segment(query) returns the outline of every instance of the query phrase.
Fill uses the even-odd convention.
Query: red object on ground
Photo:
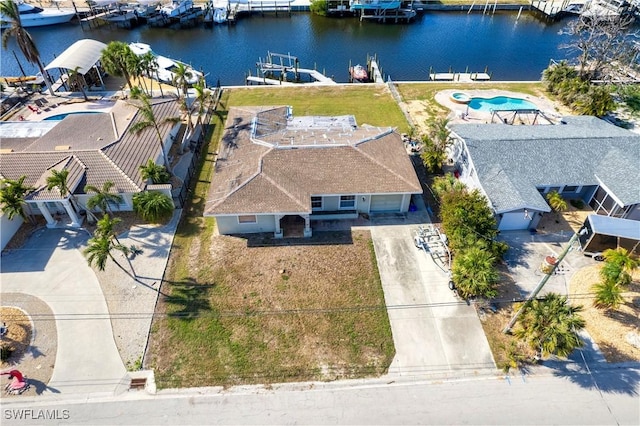
[[[9,375],[11,379],[13,377],[15,382],[16,378],[18,382],[24,382],[24,377],[22,373],[18,370],[14,370],[16,369],[0,373],[0,375]]]

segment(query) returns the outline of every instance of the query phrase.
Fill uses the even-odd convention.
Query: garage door
[[[511,213],[504,213],[502,218],[497,228],[502,231],[513,230],[523,230],[528,229],[530,224],[531,220],[525,216],[524,212],[515,212]]]
[[[402,204],[403,194],[397,195],[373,195],[371,201],[370,212],[399,212],[401,208]]]

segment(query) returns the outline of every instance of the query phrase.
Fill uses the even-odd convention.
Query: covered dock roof
[[[48,70],[60,68],[72,70],[76,70],[81,74],[86,74],[100,59],[103,51],[107,46],[106,44],[96,40],[88,39],[83,39],[77,41],[68,48],[44,68]]]

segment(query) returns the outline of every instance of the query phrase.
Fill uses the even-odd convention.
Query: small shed
[[[606,250],[621,247],[626,249],[630,252],[638,254],[638,248],[640,244],[640,221],[619,218],[595,214],[588,216],[583,225],[587,232],[580,236],[580,242],[582,250],[586,253],[601,253]]]

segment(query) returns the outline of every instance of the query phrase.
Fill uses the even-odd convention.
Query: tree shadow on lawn
[[[626,368],[624,364],[605,364],[602,369],[592,363],[589,370],[583,363],[576,363],[571,361],[553,360],[543,362],[546,367],[552,368],[554,376],[564,378],[586,389],[595,389],[606,393],[623,394],[634,396],[639,395],[636,389],[640,380],[640,373],[636,369]]]
[[[216,285],[212,284],[198,284],[195,279],[189,277],[177,282],[165,281],[165,285],[170,289],[170,295],[166,295],[163,300],[172,307],[171,311],[167,316],[177,318],[189,321],[196,319],[203,311],[211,311],[211,306],[209,300],[209,291]]]

